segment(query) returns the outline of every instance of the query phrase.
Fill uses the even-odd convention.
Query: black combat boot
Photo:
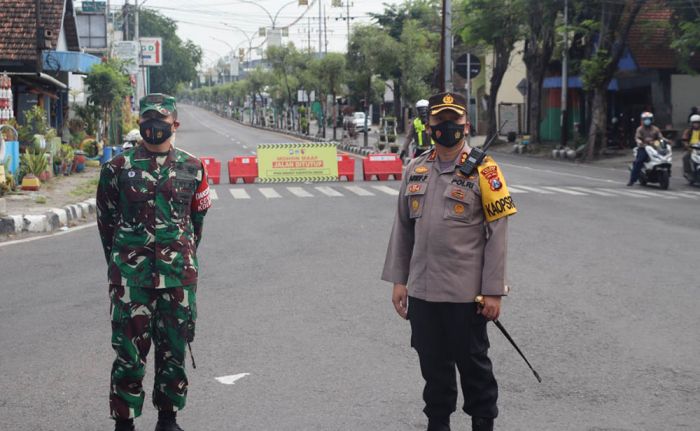
[[[450,431],[450,421],[449,417],[445,418],[429,418],[427,431]]]
[[[128,419],[126,420],[116,420],[115,423],[115,431],[135,431],[134,423],[133,419]]]
[[[158,417],[158,421],[155,428],[155,431],[185,431],[176,423],[176,412],[159,411]]]
[[[472,417],[472,431],[493,431],[494,427],[494,418],[484,418]]]

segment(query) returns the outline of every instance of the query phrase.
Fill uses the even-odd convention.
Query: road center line
[[[283,197],[272,188],[260,188],[259,191],[264,197],[268,199],[273,199],[279,198]]]
[[[293,194],[298,197],[304,198],[313,197],[313,195],[307,191],[300,187],[287,187],[287,190]]]
[[[373,193],[362,188],[357,186],[344,186],[344,188],[353,193],[359,196],[374,196],[374,194]]]

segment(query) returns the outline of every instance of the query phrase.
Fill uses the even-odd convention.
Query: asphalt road
[[[197,336],[193,346],[198,368],[190,371],[190,399],[179,420],[185,430],[382,430],[425,430],[417,355],[409,347],[409,325],[396,316],[390,301],[391,286],[379,280],[396,201],[397,182],[376,182],[213,186],[217,197],[205,223],[205,236],[200,249],[201,271]],[[499,155],[499,159],[520,211],[510,222],[509,281],[513,288],[501,319],[545,380],[539,385],[507,341],[491,326],[491,355],[500,387],[500,430],[700,430],[699,291],[696,250],[700,249],[699,191],[674,180],[671,193],[645,188],[626,189],[627,172],[590,166],[578,166]],[[111,353],[105,264],[94,225],[68,234],[0,246],[0,430],[110,430],[107,399]],[[240,126],[195,108],[183,108],[176,144],[196,154],[228,159],[235,154],[250,154],[258,143],[287,142],[290,138]],[[144,416],[136,422],[140,430],[152,429],[156,420],[148,389]],[[454,430],[469,430],[468,417],[458,412],[453,417]],[[249,373],[231,385],[219,383],[216,377]],[[146,388],[152,384],[152,367],[149,363]]]

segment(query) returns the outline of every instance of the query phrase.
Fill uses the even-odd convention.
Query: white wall
[[[692,106],[700,106],[700,76],[680,75],[671,75],[671,82],[672,119],[674,126],[679,129],[683,129],[688,126],[687,121]]]

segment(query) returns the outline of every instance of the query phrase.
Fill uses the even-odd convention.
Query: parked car
[[[358,133],[363,132],[364,132],[365,128],[365,113],[363,112],[354,112],[352,120],[354,124],[355,128],[355,129]],[[371,130],[368,122],[367,127],[368,131]]]

